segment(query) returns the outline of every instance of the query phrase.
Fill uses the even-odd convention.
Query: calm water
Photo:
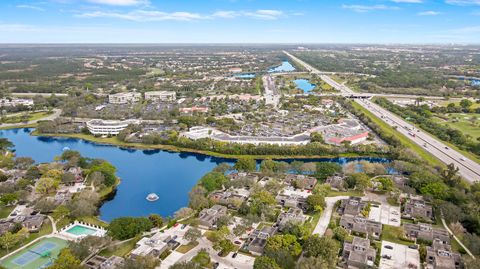
[[[254,73],[241,73],[243,74],[239,74],[233,75],[238,78],[249,79],[255,78],[256,74]]]
[[[304,91],[304,93],[309,93],[317,86],[314,84],[310,83],[310,81],[306,79],[297,79],[293,81],[296,85],[296,87]]]
[[[234,163],[232,160],[205,156],[198,154],[176,153],[158,150],[143,150],[127,149],[114,146],[97,144],[79,139],[64,138],[37,137],[28,135],[33,129],[14,129],[10,130],[0,130],[0,137],[5,137],[14,143],[17,156],[28,156],[39,162],[52,162],[54,157],[60,155],[65,147],[78,151],[85,157],[100,158],[107,160],[117,167],[117,175],[122,179],[122,183],[118,186],[117,192],[113,200],[105,202],[100,209],[101,219],[108,221],[121,216],[145,216],[151,213],[157,213],[163,216],[170,216],[178,209],[188,204],[188,192],[204,174],[212,169],[218,164],[224,162]],[[311,159],[305,161],[323,161],[336,162],[343,165],[349,162],[359,160],[366,160],[374,162],[388,162],[388,160],[380,158],[323,158],[321,159]],[[161,199],[155,202],[148,202],[145,198],[151,192],[157,193]]]
[[[295,67],[288,61],[283,61],[281,65],[270,69],[268,71],[269,73],[280,72],[290,72],[295,70]]]

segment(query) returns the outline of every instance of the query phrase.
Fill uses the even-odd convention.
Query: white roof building
[[[107,97],[109,98],[109,103],[114,104],[121,104],[134,103],[140,101],[141,97],[141,93],[133,92],[125,92],[121,93],[111,94]]]

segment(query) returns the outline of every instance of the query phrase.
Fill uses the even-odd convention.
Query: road
[[[333,197],[326,197],[325,200],[326,202],[326,206],[322,213],[322,214],[312,234],[319,234],[317,235],[323,236],[325,232],[328,227],[333,211],[333,208],[336,202],[344,199],[348,199],[350,197],[346,196],[337,196]]]
[[[268,105],[272,105],[276,108],[278,106],[280,99],[280,97],[276,89],[275,84],[271,76],[270,75],[266,75],[262,77],[262,78],[265,91],[264,95],[265,97],[265,104]]]
[[[449,147],[441,141],[426,133],[416,128],[411,124],[367,99],[355,99],[356,102],[363,107],[368,110],[380,119],[396,129],[400,133],[421,147],[427,152],[439,159],[442,163],[449,164],[453,163],[459,170],[459,174],[468,181],[472,183],[480,180],[480,164],[477,163],[469,159],[459,152]],[[346,86],[338,83],[323,73],[301,60],[287,52],[283,52],[288,56],[311,72],[320,76],[320,78],[333,87],[343,93],[353,95],[358,94]]]
[[[39,119],[33,120],[27,122],[15,123],[0,124],[0,127],[3,128],[12,128],[20,126],[28,125],[36,123],[40,121],[49,120],[53,120],[57,118],[61,115],[62,110],[60,109],[53,109],[53,113],[45,117]]]

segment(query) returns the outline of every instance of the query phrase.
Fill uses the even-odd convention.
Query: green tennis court
[[[36,269],[45,268],[52,264],[58,255],[60,251],[68,245],[68,241],[55,237],[48,237],[50,238],[45,238],[9,257],[1,262],[1,265],[8,269]]]

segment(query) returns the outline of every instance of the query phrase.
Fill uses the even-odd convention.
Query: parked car
[[[234,252],[236,253],[233,253],[232,258],[236,258],[236,257],[238,254],[238,252]]]
[[[392,250],[393,248],[393,247],[389,245],[388,245],[383,246],[387,249],[388,249]]]

